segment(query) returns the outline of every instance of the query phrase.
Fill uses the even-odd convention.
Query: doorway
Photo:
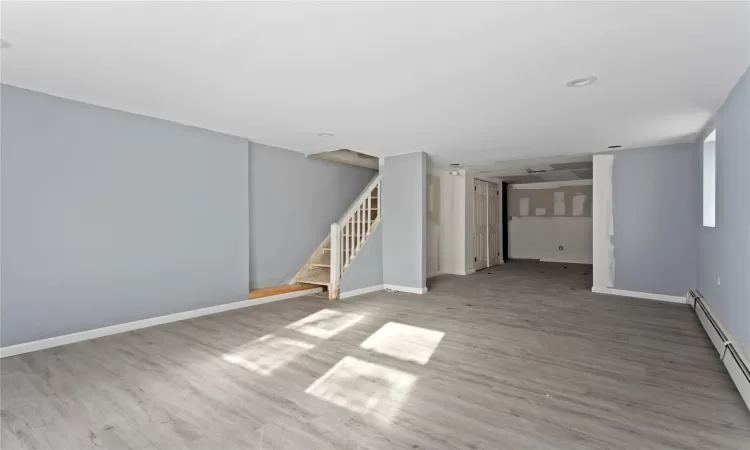
[[[497,184],[475,178],[473,199],[474,207],[474,223],[475,229],[473,242],[474,258],[474,269],[479,270],[499,264],[501,260],[501,212],[500,191]]]
[[[475,179],[474,182],[474,204],[475,230],[473,243],[474,257],[474,269],[478,271],[488,267],[489,263],[487,258],[488,242],[488,193],[489,187],[487,182]]]

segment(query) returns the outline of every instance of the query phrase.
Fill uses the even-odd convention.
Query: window
[[[703,226],[710,227],[715,227],[716,193],[716,130],[713,130],[709,136],[705,140],[703,144]]]

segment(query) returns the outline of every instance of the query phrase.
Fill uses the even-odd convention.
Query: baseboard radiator
[[[750,408],[750,371],[748,368],[748,362],[743,353],[738,343],[733,341],[711,310],[706,301],[699,292],[690,290],[687,295],[687,302],[694,310],[705,330],[709,338],[715,347],[742,397],[749,410]]]

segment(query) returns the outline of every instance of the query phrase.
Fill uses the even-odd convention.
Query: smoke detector
[[[572,80],[566,83],[566,86],[571,87],[583,87],[592,84],[597,81],[597,78],[593,76],[589,76],[589,77],[580,78]]]

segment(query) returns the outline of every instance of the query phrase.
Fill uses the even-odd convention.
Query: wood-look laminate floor
[[[588,266],[514,262],[465,277],[443,276],[432,279],[426,296],[379,292],[336,302],[310,297],[281,301],[3,359],[1,365],[1,440],[3,449],[317,449],[750,449],[750,416],[692,311],[685,305],[593,294]]]

